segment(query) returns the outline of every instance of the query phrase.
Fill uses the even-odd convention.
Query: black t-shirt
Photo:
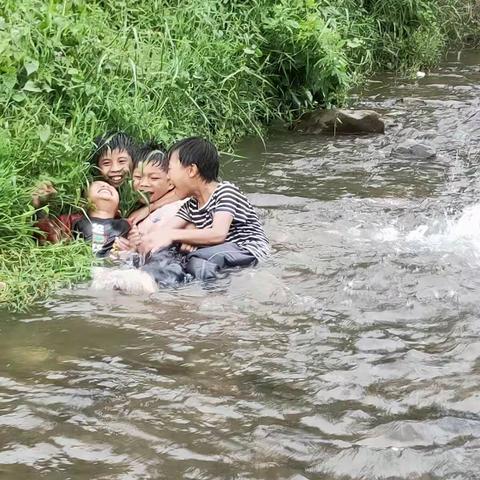
[[[89,218],[85,216],[73,223],[72,230],[76,238],[82,238],[86,241],[92,243],[92,251],[99,257],[104,257],[109,253],[113,246],[115,238],[126,235],[130,229],[130,224],[124,219],[103,219],[92,217]]]

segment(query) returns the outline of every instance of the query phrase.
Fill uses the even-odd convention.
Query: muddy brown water
[[[148,299],[105,291],[93,291],[86,285],[60,293],[27,315],[0,315],[0,479],[353,479],[480,479],[480,186],[477,173],[480,147],[480,51],[451,55],[441,68],[416,81],[379,77],[365,85],[359,106],[380,110],[388,123],[386,136],[324,138],[273,131],[264,146],[258,139],[246,140],[238,149],[245,159],[228,159],[222,174],[245,190],[259,210],[272,243],[273,257],[262,267],[235,273],[213,286],[191,285],[182,289],[161,292]],[[408,158],[394,152],[407,138],[429,144],[438,153],[435,159]]]

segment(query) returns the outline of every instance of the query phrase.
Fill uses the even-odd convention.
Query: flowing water
[[[163,291],[149,298],[106,291],[93,291],[87,286],[60,292],[53,300],[28,315],[2,316],[0,324],[0,478],[5,479],[378,479],[480,479],[480,186],[477,173],[480,145],[480,52],[465,52],[417,82],[382,77],[366,84],[359,105],[381,111],[387,123],[387,135],[331,138],[272,132],[265,149],[259,140],[246,141],[238,151],[247,158],[227,160],[222,173],[246,191],[258,209],[272,243],[273,257],[264,267],[237,272],[213,286],[192,285],[178,290]],[[438,153],[435,158],[411,158],[395,150],[409,138],[428,144]]]

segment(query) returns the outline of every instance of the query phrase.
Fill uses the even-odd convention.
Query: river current
[[[238,147],[239,156],[225,160],[221,175],[241,187],[257,208],[272,244],[273,255],[265,265],[235,273],[213,285],[192,284],[177,290],[165,290],[148,297],[92,288],[86,285],[63,291],[27,315],[0,315],[0,479],[122,479],[183,479],[468,480],[480,478],[480,186],[477,170],[480,156],[480,51],[451,55],[440,68],[415,81],[381,76],[365,83],[356,106],[380,111],[386,122],[386,135],[322,137],[274,131],[263,145],[259,139],[247,140]],[[403,154],[397,148],[412,140],[428,146],[437,156],[425,159]]]

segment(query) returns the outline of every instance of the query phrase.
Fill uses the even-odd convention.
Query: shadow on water
[[[480,213],[477,169],[480,141],[480,53],[472,52],[451,59],[440,69],[415,82],[377,77],[359,93],[360,106],[380,110],[388,123],[386,136],[328,138],[273,131],[265,150],[260,140],[246,140],[238,149],[245,159],[228,159],[222,175],[243,187],[259,210],[272,243],[274,255],[265,266],[232,274],[211,290],[195,284],[175,291],[163,291],[149,298],[89,289],[88,284],[60,294],[30,315],[3,318],[0,325],[0,477],[16,479],[142,479],[146,478],[227,479],[477,479],[480,460],[480,308],[477,296],[480,289]],[[429,145],[437,156],[426,160],[402,157],[397,147],[410,138]]]

